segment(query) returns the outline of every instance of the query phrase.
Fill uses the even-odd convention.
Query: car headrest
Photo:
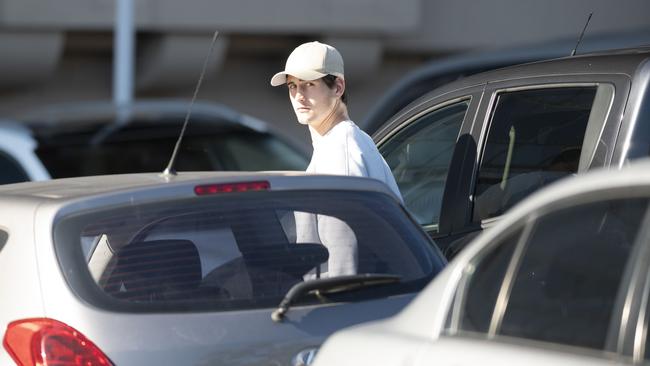
[[[199,286],[202,276],[200,257],[196,247],[190,240],[150,240],[152,241],[134,242],[124,247],[118,252],[116,268],[112,279],[120,281],[127,291],[162,291],[166,289],[176,289],[195,288]]]

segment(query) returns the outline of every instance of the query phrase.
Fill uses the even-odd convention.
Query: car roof
[[[97,123],[111,122],[121,118],[134,119],[153,119],[170,122],[175,121],[182,122],[190,107],[190,100],[171,98],[167,99],[146,99],[136,100],[125,105],[117,106],[111,101],[105,100],[74,102],[55,104],[31,109],[27,112],[17,114],[13,119],[33,127],[41,127],[46,126],[51,127],[95,121]],[[237,111],[225,105],[206,101],[195,101],[191,108],[191,117],[202,119],[216,123],[230,123],[247,127],[259,132],[267,132],[269,128],[269,123]]]
[[[66,178],[44,181],[19,183],[0,186],[0,202],[14,202],[22,200],[37,201],[55,201],[63,203],[83,199],[107,196],[126,193],[131,194],[141,192],[150,198],[158,196],[166,198],[170,197],[169,190],[179,188],[194,195],[193,189],[196,185],[266,181],[270,183],[270,190],[348,190],[386,193],[392,196],[391,192],[382,182],[362,177],[311,174],[299,171],[277,171],[275,172],[183,172],[176,175],[164,175],[160,173],[144,173]]]
[[[116,106],[112,100],[95,100],[61,103],[32,108],[28,112],[18,113],[10,118],[0,120],[0,129],[5,129],[5,126],[17,125],[28,126],[29,135],[38,139],[51,140],[51,136],[62,133],[79,131],[82,127],[99,128],[113,124],[118,127],[127,129],[130,125],[151,124],[166,124],[171,127],[183,123],[190,107],[191,100],[179,98],[158,98],[154,99],[139,99],[121,106]],[[296,150],[303,154],[307,154],[309,149],[298,139],[277,126],[219,103],[203,100],[197,100],[192,104],[190,119],[188,125],[190,131],[196,122],[206,128],[218,127],[224,130],[247,130],[276,137]]]
[[[425,95],[420,99],[428,99],[433,95],[437,95],[466,87],[493,82],[530,77],[569,74],[622,74],[633,75],[640,65],[650,57],[650,47],[635,48],[603,51],[521,64],[475,74],[445,85]]]
[[[387,121],[411,102],[432,90],[465,76],[517,64],[568,56],[572,48],[576,47],[579,54],[601,50],[638,46],[650,43],[650,28],[642,28],[630,31],[599,33],[587,32],[581,43],[576,46],[577,36],[529,44],[485,50],[479,50],[453,55],[443,58],[434,60],[408,73],[382,95],[368,112],[360,124],[368,133],[373,134],[381,128]]]

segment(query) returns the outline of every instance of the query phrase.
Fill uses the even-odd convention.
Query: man
[[[273,86],[287,85],[289,92],[289,98],[299,123],[307,125],[311,135],[314,152],[306,172],[367,177],[380,180],[388,185],[398,199],[402,200],[398,187],[388,165],[380,154],[371,138],[351,121],[348,115],[346,89],[343,60],[339,52],[332,46],[318,42],[308,42],[297,47],[288,57],[284,71],[279,72],[272,77],[271,82]],[[324,277],[357,273],[357,243],[353,232],[346,224],[337,218],[303,213],[296,215],[296,226],[297,242],[320,242],[328,248],[330,255],[326,268],[320,269]]]
[[[383,181],[401,201],[401,195],[391,171],[369,136],[355,125],[348,115],[346,89],[343,60],[340,54],[334,47],[318,42],[309,42],[298,46],[287,59],[285,70],[274,75],[270,85],[277,86],[286,84],[289,90],[289,97],[299,123],[309,126],[314,150],[307,172],[368,177]]]

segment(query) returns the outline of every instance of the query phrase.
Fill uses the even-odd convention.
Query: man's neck
[[[312,127],[319,135],[323,136],[329,132],[332,128],[342,121],[349,120],[349,117],[347,113],[347,109],[343,103],[340,103],[333,111],[324,121],[317,125]]]

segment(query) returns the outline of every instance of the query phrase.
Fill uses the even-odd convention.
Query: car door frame
[[[461,136],[469,136],[473,126],[483,95],[485,83],[478,83],[459,87],[441,94],[434,91],[417,100],[387,122],[373,137],[375,142],[379,149],[393,137],[414,124],[422,117],[440,109],[465,100],[470,101],[460,128],[450,163],[442,199],[442,205],[440,215],[440,222],[436,225],[423,225],[423,229],[437,242],[437,239],[448,235],[452,227],[451,223],[457,215],[456,211],[465,212],[466,210],[451,205],[445,206],[444,202],[454,201],[446,197],[450,195],[454,195],[456,186],[461,185],[462,181],[459,180],[459,172],[472,167],[457,166],[474,164],[470,160],[461,161],[458,157],[466,154],[466,145],[461,143]]]
[[[650,336],[646,332],[650,324],[650,201],[647,202],[645,212],[640,221],[639,230],[632,246],[625,269],[621,276],[621,283],[612,314],[605,344],[602,349],[590,349],[579,347],[585,353],[606,359],[633,360],[635,364],[641,363],[650,350],[644,349],[646,338]],[[532,230],[542,217],[568,207],[573,207],[576,203],[587,204],[625,197],[639,197],[647,200],[650,195],[650,190],[646,187],[623,186],[603,191],[590,192],[569,199],[545,204],[533,214],[519,219],[509,229],[501,232],[491,240],[491,244],[498,243],[503,246],[501,240],[516,231],[520,231],[517,247],[522,248],[521,241],[527,241]],[[458,327],[459,312],[465,297],[472,270],[488,254],[496,249],[496,245],[483,246],[483,248],[463,263],[461,273],[453,287],[453,302],[444,312],[445,322],[444,330],[440,335],[444,337],[467,339],[478,339],[493,340],[492,336],[485,333],[477,337],[461,331]],[[520,262],[526,251],[514,249],[509,262]],[[563,351],[567,345],[541,342],[546,349]],[[518,344],[518,338],[510,338],[497,335],[497,342]],[[493,313],[503,312],[509,300],[494,304]],[[515,271],[506,273],[501,281],[502,283],[514,281]],[[598,356],[604,351],[608,353],[608,357]],[[538,344],[531,340],[532,345]]]
[[[478,222],[473,221],[474,192],[479,169],[497,99],[500,94],[506,92],[524,90],[532,90],[557,87],[613,85],[614,89],[610,104],[606,111],[604,120],[589,121],[583,142],[583,151],[590,151],[592,156],[583,162],[581,153],[581,162],[578,173],[594,168],[607,166],[611,163],[625,105],[630,89],[631,82],[629,76],[622,74],[575,74],[534,75],[509,79],[491,81],[486,84],[482,99],[470,132],[473,140],[477,141],[472,170],[463,171],[458,178],[458,183],[462,182],[469,183],[466,194],[455,197],[455,203],[447,202],[447,206],[454,206],[458,208],[465,208],[466,212],[459,213],[449,234],[443,241],[443,251],[448,257],[452,257],[473,238],[486,228],[493,226],[499,217],[485,219]],[[445,194],[444,199],[451,198]],[[461,198],[466,201],[460,203]]]

